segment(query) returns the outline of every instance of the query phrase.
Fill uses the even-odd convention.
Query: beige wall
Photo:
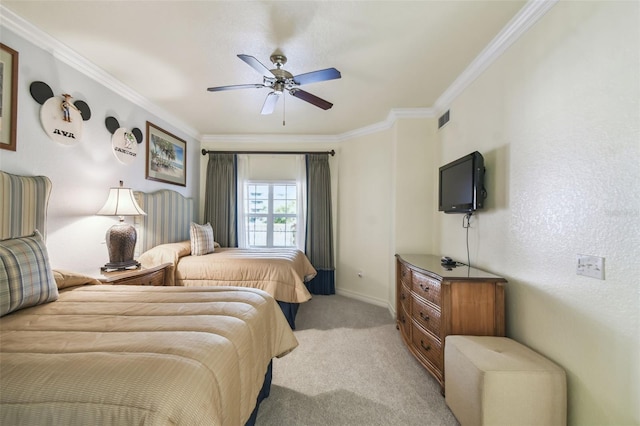
[[[437,249],[435,245],[438,232],[434,224],[437,217],[437,206],[435,202],[437,195],[437,168],[439,160],[437,156],[437,139],[436,130],[438,121],[434,118],[399,120],[394,127],[395,133],[392,137],[391,143],[395,155],[393,166],[395,180],[393,190],[395,196],[394,211],[394,253],[436,253]]]
[[[442,163],[476,149],[485,155],[489,196],[486,210],[473,219],[470,232],[471,262],[507,278],[507,334],[539,351],[567,369],[570,425],[640,425],[640,340],[639,233],[635,223],[640,212],[639,110],[640,49],[639,2],[560,2],[451,104],[451,123],[440,131]],[[458,216],[440,215],[441,251],[459,259],[466,257],[463,233]],[[605,257],[606,277],[604,281],[576,275],[576,255],[580,253]]]
[[[282,155],[271,155],[262,154],[258,155],[248,155],[248,180],[280,181],[285,180],[294,181],[298,178],[298,174],[296,156]]]
[[[392,194],[391,171],[391,163],[390,129],[370,135],[357,137],[342,143],[341,148],[337,227],[338,234],[337,249],[337,292],[386,306],[388,302],[388,261],[390,253],[390,239],[392,224],[390,218]],[[357,276],[362,271],[362,277]]]

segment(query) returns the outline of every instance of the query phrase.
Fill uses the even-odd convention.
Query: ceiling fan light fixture
[[[287,91],[293,96],[317,107],[326,110],[331,108],[333,104],[308,92],[298,89],[298,86],[329,80],[342,78],[340,72],[334,68],[330,68],[311,72],[294,76],[282,67],[287,61],[287,57],[280,53],[273,53],[270,58],[276,68],[270,70],[254,57],[243,53],[236,56],[263,75],[263,83],[213,87],[206,89],[212,92],[247,88],[251,87],[260,88],[268,88],[272,90],[267,96],[261,112],[262,115],[271,114],[280,95]]]
[[[283,92],[285,89],[285,83],[281,81],[276,81],[273,87],[274,92],[278,93],[279,94],[283,93]]]

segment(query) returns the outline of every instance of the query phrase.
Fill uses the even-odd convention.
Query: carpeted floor
[[[293,352],[273,362],[273,380],[270,397],[261,403],[256,424],[260,426],[335,425],[459,425],[446,405],[438,384],[415,359],[406,348],[387,309],[338,295],[315,296],[311,301],[301,305],[296,321],[296,336],[300,344]]]

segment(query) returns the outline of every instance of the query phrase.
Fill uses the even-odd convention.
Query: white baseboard
[[[371,304],[378,306],[383,307],[388,309],[392,317],[395,318],[395,311],[394,307],[390,304],[388,300],[384,300],[365,295],[355,292],[347,290],[341,289],[336,289],[336,294],[358,300]]]

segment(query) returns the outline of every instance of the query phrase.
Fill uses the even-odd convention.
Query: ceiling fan
[[[309,103],[324,110],[330,109],[333,104],[306,91],[299,89],[299,86],[329,80],[342,78],[340,72],[334,68],[328,68],[295,76],[281,67],[287,62],[286,56],[275,52],[270,58],[276,68],[270,70],[253,56],[242,54],[236,55],[242,60],[257,71],[263,75],[263,83],[250,84],[232,85],[208,88],[207,90],[212,92],[251,88],[268,88],[272,90],[267,96],[262,109],[261,114],[266,115],[273,112],[280,96],[286,91],[293,96]]]

